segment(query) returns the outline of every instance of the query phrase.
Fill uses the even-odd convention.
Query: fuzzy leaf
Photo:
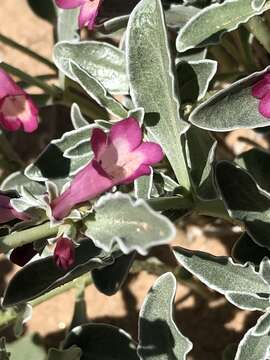
[[[30,179],[36,181],[45,181],[48,179],[59,179],[63,178],[69,181],[68,177],[73,175],[91,159],[92,155],[90,144],[90,140],[92,129],[98,125],[92,124],[81,128],[64,133],[62,137],[59,139],[52,140],[50,144],[45,149],[37,159],[25,169],[25,175]],[[86,142],[88,142],[89,146],[89,150],[88,155],[84,150],[76,156],[69,157],[68,151],[77,147]]]
[[[153,184],[153,170],[151,170],[151,174],[148,176],[142,176],[134,181],[134,188],[135,196],[136,198],[149,199],[151,195],[151,192]]]
[[[39,195],[44,194],[45,190],[45,186],[43,184],[33,181],[32,181],[22,173],[18,171],[11,174],[6,178],[5,179],[1,185],[1,190],[3,191],[14,190],[18,192],[19,193],[21,192],[21,188],[22,186],[28,190],[30,192],[36,194],[34,195]]]
[[[256,183],[249,173],[230,162],[222,161],[217,164],[215,172],[216,182],[220,193],[225,203],[231,217],[245,223],[246,229],[247,232],[258,245],[264,246],[270,250],[270,196],[258,188]]]
[[[182,52],[195,47],[204,47],[211,44],[215,44],[219,42],[222,35],[227,32],[236,29],[241,23],[245,23],[252,17],[263,12],[268,8],[267,5],[263,7],[266,0],[258,0],[257,3],[256,10],[252,5],[252,0],[231,0],[223,2],[223,4],[213,4],[200,11],[197,15],[193,16],[189,22],[180,30],[176,42],[177,51]]]
[[[127,32],[126,42],[127,54],[127,66],[131,89],[131,95],[135,106],[143,107],[146,113],[144,124],[150,137],[161,144],[175,172],[180,184],[188,188],[189,184],[188,176],[185,172],[185,168],[182,149],[179,135],[187,130],[188,124],[181,119],[179,113],[179,104],[176,97],[174,78],[171,68],[172,64],[169,48],[162,6],[160,0],[142,0],[135,8],[130,17]]]
[[[193,185],[194,189],[198,196],[205,199],[212,199],[217,197],[213,182],[212,165],[214,160],[217,143],[208,132],[200,129],[192,125],[187,132],[183,136],[183,142],[185,143],[185,147],[187,162],[190,174],[191,181]]]
[[[259,318],[255,326],[248,331],[243,338],[240,343],[236,355],[235,360],[267,360],[269,357],[270,341],[270,337],[269,333],[270,329],[270,317],[269,313]],[[257,334],[257,330],[261,327],[262,320],[264,322],[265,330],[263,334]]]
[[[149,292],[140,311],[139,324],[139,340],[138,353],[141,360],[165,360],[169,359],[174,360],[185,360],[187,354],[192,348],[192,344],[178,329],[173,319],[173,305],[176,289],[176,280],[172,273],[167,273],[160,276]]]
[[[47,360],[80,360],[82,355],[82,352],[80,348],[75,346],[73,346],[66,350],[50,349],[49,351]]]
[[[110,251],[114,243],[117,243],[123,253],[127,254],[135,250],[144,256],[150,247],[168,243],[175,235],[175,230],[173,225],[167,218],[152,210],[145,201],[141,199],[134,202],[130,196],[117,192],[119,193],[105,195],[98,200],[95,206],[95,219],[90,215],[85,222],[86,229],[84,233],[88,237],[92,239],[96,246],[100,247],[106,251]]]
[[[270,161],[270,156],[269,152],[265,151],[255,148],[241,154],[236,161],[240,166],[248,171],[253,177],[257,183],[260,187],[270,193],[270,175],[269,171]]]
[[[68,349],[70,346],[77,345],[82,351],[83,356],[82,359],[101,360],[101,359],[112,360],[139,360],[136,351],[136,344],[126,332],[119,328],[105,324],[86,324],[74,328],[68,335],[64,343],[64,349]]]
[[[88,121],[84,118],[80,110],[79,106],[75,103],[74,103],[71,108],[71,120],[75,130],[85,126],[89,125]]]
[[[262,116],[258,110],[259,100],[252,96],[252,86],[263,77],[261,76],[269,70],[269,67],[262,71],[253,74],[236,82],[225,89],[220,91],[198,106],[191,114],[189,119],[192,124],[204,129],[214,131],[226,131],[241,128],[255,128],[269,126],[269,120]]]
[[[235,303],[240,307],[246,309],[255,310],[254,306],[255,298],[258,297],[260,301],[266,299],[269,305],[270,288],[263,278],[260,272],[256,272],[254,267],[250,264],[241,265],[241,264],[234,263],[232,259],[228,257],[218,257],[205,253],[197,251],[188,251],[179,247],[174,249],[174,254],[178,262],[209,287],[226,296],[230,302],[230,294],[235,297]],[[253,302],[251,301],[251,297],[253,297]]]
[[[107,43],[92,41],[83,41],[79,43],[65,42],[61,42],[55,45],[53,57],[58,68],[67,76],[71,78],[73,77],[69,64],[70,61],[74,61],[102,84],[106,90],[114,94],[128,94],[129,90],[129,86],[126,73],[124,53],[119,49]]]
[[[114,261],[110,256],[100,252],[100,249],[96,248],[91,241],[88,239],[80,242],[80,246],[75,249],[75,263],[66,271],[57,267],[52,256],[47,257],[30,263],[17,272],[9,283],[4,296],[3,305],[7,307],[26,302],[36,298],[47,292],[68,282],[91,270],[108,265]]]
[[[34,334],[29,334],[25,336],[24,336],[8,345],[7,343],[7,349],[9,353],[10,351],[11,356],[11,360],[13,359],[28,360],[34,360],[43,359],[45,356],[45,349],[41,346],[41,341],[38,335]]]
[[[212,60],[200,60],[198,61],[191,61],[189,62],[181,61],[177,64],[177,68],[179,88],[181,102],[186,103],[188,102],[192,103],[198,100],[200,100],[205,96],[210,82],[214,76],[217,70],[217,62]]]
[[[104,294],[109,296],[113,295],[121,288],[125,281],[128,275],[130,267],[132,266],[136,254],[135,252],[127,255],[123,255],[116,259],[114,263],[102,269],[94,269],[92,272],[92,278],[97,289]]]
[[[97,103],[106,109],[112,114],[120,118],[124,118],[127,117],[127,112],[121,104],[108,93],[101,83],[92,76],[85,70],[74,62],[70,62],[71,72],[72,70],[73,77],[77,83],[79,83],[89,96],[94,99]]]

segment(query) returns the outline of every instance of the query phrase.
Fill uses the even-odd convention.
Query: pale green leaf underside
[[[161,144],[175,172],[180,184],[189,187],[188,177],[186,172],[180,140],[180,133],[186,132],[188,125],[179,117],[179,104],[176,98],[174,87],[174,77],[171,69],[172,65],[166,31],[162,6],[159,0],[142,0],[135,8],[130,17],[127,32],[127,65],[130,82],[132,99],[136,106],[144,108],[146,113],[144,124],[146,126],[149,136]]]
[[[149,292],[140,311],[139,326],[139,340],[138,353],[141,360],[185,360],[187,354],[192,348],[192,344],[178,329],[173,319],[173,305],[176,289],[176,280],[172,273],[165,273],[157,280]]]
[[[120,248],[125,254],[135,250],[144,255],[150,247],[168,243],[174,237],[175,233],[174,227],[167,218],[154,211],[147,205],[145,201],[141,200],[133,202],[130,196],[119,193],[104,195],[97,203],[95,207],[95,220],[91,217],[85,221],[86,230],[85,235],[93,240],[96,246],[110,251],[114,243],[118,244]]]
[[[74,61],[84,69],[89,72],[92,76],[102,83],[102,84],[110,93],[116,93],[127,94],[129,91],[128,79],[127,79],[124,53],[119,49],[107,43],[92,41],[83,41],[79,43],[65,42],[61,42],[55,45],[54,50],[54,60],[58,68],[67,76],[72,78],[72,73],[69,67],[69,61]]]
[[[269,4],[264,6],[265,0],[258,0],[256,6],[256,10],[252,5],[252,0],[229,0],[221,4],[214,4],[202,10],[189,21],[179,32],[176,42],[177,51],[182,52],[195,47],[203,47],[210,44],[218,43],[222,35],[226,32],[237,28],[239,24],[247,22],[252,16],[259,14],[269,8]]]

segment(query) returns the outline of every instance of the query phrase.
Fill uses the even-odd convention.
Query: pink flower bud
[[[77,204],[93,199],[116,185],[123,184],[128,184],[132,182],[137,178],[144,175],[149,175],[151,171],[150,165],[160,162],[164,155],[160,145],[152,142],[142,142],[142,131],[137,121],[133,118],[129,118],[121,121],[112,126],[108,135],[100,129],[94,129],[92,134],[91,143],[92,149],[94,153],[94,159],[77,174],[66,191],[54,200],[51,205],[52,209],[52,213],[55,219],[61,219],[69,214],[70,210]]]
[[[21,128],[26,132],[32,132],[37,129],[38,125],[38,110],[29,96],[24,90],[20,88],[6,72],[2,69],[0,69],[0,123],[3,128],[10,131],[15,131]]]
[[[59,268],[66,270],[73,265],[73,264],[75,260],[75,249],[72,240],[63,237],[59,237],[61,238],[58,238],[54,252],[54,258],[55,262]]]
[[[82,28],[87,26],[90,31],[94,28],[99,9],[101,5],[102,1],[103,0],[56,0],[56,5],[61,8],[66,9],[68,9],[80,7],[79,23],[79,27]]]
[[[270,74],[266,73],[261,80],[258,81],[252,88],[252,96],[256,97],[256,98],[260,99],[259,106],[259,111],[264,117],[269,118],[270,118]]]

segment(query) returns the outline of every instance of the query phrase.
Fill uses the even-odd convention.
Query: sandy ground
[[[254,324],[258,314],[241,311],[229,304],[223,297],[217,296],[212,301],[208,302],[196,295],[186,287],[179,284],[176,299],[176,307],[175,318],[182,332],[194,342],[194,350],[191,355],[193,360],[220,360],[222,351],[228,343],[238,342],[243,335],[243,331]],[[155,280],[155,277],[142,272],[138,277],[130,276],[124,289],[115,295],[109,298],[101,294],[92,286],[87,289],[86,294],[87,306],[89,319],[101,322],[108,322],[122,327],[136,338],[137,334],[137,319],[138,311],[147,292]],[[52,30],[49,24],[35,17],[28,7],[25,0],[2,0],[0,7],[0,32],[29,47],[46,57],[51,58],[52,46]],[[47,344],[55,344],[57,339],[61,339],[71,318],[75,292],[71,291],[34,308],[32,320],[27,324],[27,331],[36,331],[46,338]],[[227,255],[236,237],[230,230],[228,226],[223,227],[223,234],[218,233],[215,227],[206,227],[204,232],[199,225],[189,225],[184,233],[180,231],[175,243],[186,247],[208,251],[217,255]],[[0,43],[0,51],[4,61],[36,75],[49,73],[47,67]],[[2,281],[1,288],[3,289],[5,272],[9,271],[6,260],[1,259],[0,264]],[[231,146],[235,145],[235,140],[231,140]]]

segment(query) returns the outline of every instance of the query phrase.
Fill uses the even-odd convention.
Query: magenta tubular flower
[[[89,30],[92,30],[94,28],[99,9],[101,5],[102,1],[103,0],[56,0],[56,5],[61,8],[66,9],[70,9],[80,7],[79,22],[79,28],[88,27]]]
[[[57,266],[62,269],[66,270],[71,266],[72,266],[75,260],[75,250],[73,242],[69,239],[64,237],[59,237],[61,238],[58,238],[54,252],[54,259]]]
[[[26,244],[20,247],[15,248],[11,253],[10,256],[10,261],[13,263],[22,267],[30,261],[38,252],[34,249],[33,244],[34,243],[28,243],[30,244]]]
[[[108,135],[100,129],[96,128],[92,133],[91,144],[94,155],[93,160],[80,171],[75,177],[66,191],[53,201],[51,205],[54,218],[59,220],[66,216],[75,205],[93,199],[116,185],[123,184],[129,184],[142,175],[149,175],[151,171],[150,165],[160,162],[164,155],[160,145],[152,142],[142,142],[142,131],[137,121],[133,118],[127,118],[113,125]]]
[[[26,132],[32,132],[37,129],[38,125],[38,110],[28,94],[24,92],[3,69],[0,69],[0,123],[3,128],[10,131],[15,131],[21,128]]]
[[[257,98],[260,99],[259,106],[259,111],[264,117],[269,118],[270,118],[270,74],[266,73],[262,79],[255,84],[252,88],[252,95]]]
[[[1,194],[0,195],[0,224],[3,224],[15,219],[26,220],[30,218],[25,214],[17,211],[11,206],[10,200],[11,200],[9,196]]]

